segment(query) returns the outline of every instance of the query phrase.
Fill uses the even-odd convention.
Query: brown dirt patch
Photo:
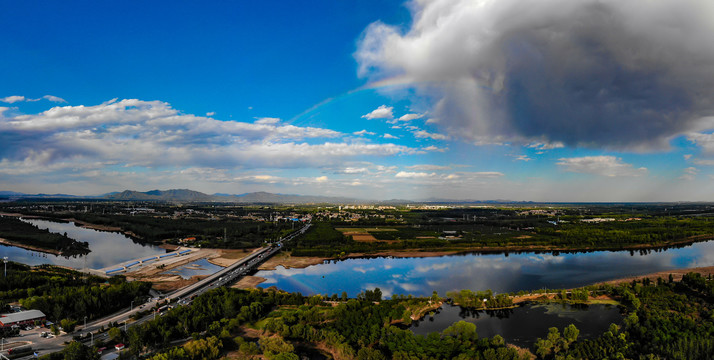
[[[183,279],[177,275],[175,276],[168,276],[164,277],[165,281],[157,281],[151,280],[153,284],[153,288],[160,291],[164,292],[168,292],[180,289],[195,283],[208,276],[209,275],[201,275],[193,276],[189,279]],[[156,280],[160,280],[163,278],[159,278]]]
[[[374,242],[378,240],[372,235],[370,234],[348,233],[345,233],[345,235],[350,236],[352,236],[353,240],[363,242]]]
[[[221,249],[217,251],[218,256],[209,258],[208,261],[213,264],[220,266],[225,267],[229,266],[233,264],[237,261],[248,256],[257,249],[245,249],[247,250],[239,249]]]
[[[241,289],[254,289],[260,284],[267,280],[266,279],[262,277],[250,276],[245,276],[242,278],[237,282],[233,285],[230,287]]]
[[[277,266],[282,266],[286,268],[304,268],[313,265],[320,264],[329,259],[330,258],[316,257],[296,257],[292,256],[287,252],[281,252],[272,257],[258,267],[259,270],[275,270]]]

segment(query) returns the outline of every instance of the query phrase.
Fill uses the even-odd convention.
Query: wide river
[[[65,257],[33,251],[11,246],[0,245],[0,257],[8,257],[9,260],[30,265],[49,264],[66,266],[77,269],[89,268],[98,269],[106,267],[144,256],[165,254],[167,250],[151,245],[143,245],[120,233],[100,231],[80,227],[72,223],[62,223],[37,219],[24,219],[22,220],[52,232],[62,234],[66,232],[68,237],[83,242],[88,242],[91,252],[85,256]]]
[[[271,271],[259,271],[254,275],[268,279],[260,286],[265,287],[276,286],[282,290],[306,294],[341,294],[344,290],[351,298],[364,290],[379,287],[386,298],[394,294],[411,294],[419,296],[430,296],[435,289],[443,297],[447,291],[461,289],[484,290],[490,289],[498,293],[524,290],[566,288],[576,287],[607,280],[674,269],[714,265],[714,240],[683,247],[643,253],[626,251],[603,251],[554,255],[550,253],[490,254],[473,254],[420,258],[365,258],[330,261],[304,268],[287,269],[280,267]]]

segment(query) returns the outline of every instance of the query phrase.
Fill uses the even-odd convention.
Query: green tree
[[[185,344],[184,348],[189,358],[194,359],[205,359],[207,360],[219,358],[222,347],[222,343],[216,336],[212,336],[205,339],[192,340]]]
[[[107,332],[110,338],[114,341],[121,341],[122,337],[122,330],[117,327],[112,327]]]
[[[386,360],[387,358],[378,350],[367,347],[362,347],[357,353],[357,360]]]
[[[442,334],[446,336],[452,336],[459,340],[463,342],[467,341],[474,342],[478,339],[478,335],[476,329],[476,325],[472,323],[461,320],[452,325],[444,330]]]
[[[568,343],[571,343],[577,340],[580,331],[579,330],[575,325],[571,324],[564,329],[563,334],[564,337]]]
[[[66,333],[72,333],[77,325],[77,321],[75,320],[67,319],[63,319],[60,321],[60,325]]]
[[[99,359],[97,352],[93,350],[93,348],[88,347],[77,341],[72,341],[62,350],[63,358],[65,360],[92,360]]]
[[[283,338],[278,336],[274,336],[270,337],[260,337],[259,342],[260,347],[263,351],[263,354],[267,357],[271,359],[275,356],[281,353],[292,353],[294,349],[293,345],[283,340]]]

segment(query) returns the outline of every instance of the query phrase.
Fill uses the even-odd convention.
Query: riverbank
[[[680,281],[685,274],[692,272],[701,274],[703,276],[714,276],[714,266],[710,266],[706,267],[684,268],[657,272],[638,276],[625,277],[606,281],[597,283],[594,285],[600,285],[605,284],[616,285],[624,282],[641,281],[647,278],[652,281],[656,281],[658,277],[668,282],[670,273],[672,275],[673,281]]]
[[[293,256],[288,252],[280,252],[261,264],[258,268],[258,270],[276,270],[277,266],[281,266],[287,269],[292,268],[305,268],[309,266],[321,264],[325,261],[330,260],[339,260],[323,257],[307,257]]]
[[[619,247],[594,247],[590,246],[584,247],[567,247],[543,245],[530,245],[500,246],[496,247],[490,246],[483,246],[461,247],[444,250],[438,250],[417,248],[398,250],[387,250],[363,253],[350,253],[344,257],[349,258],[382,257],[392,256],[393,257],[427,257],[479,253],[487,254],[502,253],[545,252],[558,252],[567,253],[584,252],[607,251],[631,251],[652,250],[691,245],[695,243],[714,240],[714,235],[701,235],[699,236],[693,236],[679,241],[675,241],[664,244],[636,244]],[[337,258],[328,258],[329,261]]]
[[[0,244],[22,248],[28,250],[45,253],[60,256],[58,255],[62,255],[62,252],[58,250],[42,248],[8,240],[0,237]]]

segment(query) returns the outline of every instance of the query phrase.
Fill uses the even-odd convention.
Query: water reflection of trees
[[[514,313],[514,309],[509,309],[487,310],[477,310],[463,307],[459,307],[459,317],[463,319],[472,318],[479,319],[483,314],[500,319],[507,319]]]

